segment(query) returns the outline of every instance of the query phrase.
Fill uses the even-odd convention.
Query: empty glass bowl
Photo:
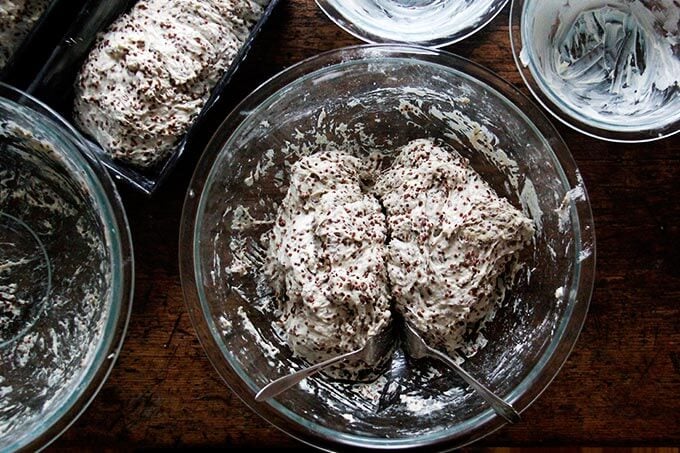
[[[594,0],[578,2],[565,2],[561,0],[512,0],[510,34],[515,60],[525,82],[537,100],[559,120],[577,130],[593,137],[618,142],[642,142],[660,139],[680,132],[680,7],[674,0]]]
[[[39,102],[5,85],[0,84],[0,294],[0,451],[35,450],[44,447],[71,425],[95,396],[111,369],[121,347],[131,307],[133,263],[129,232],[120,200],[109,177],[97,160],[90,155],[80,137],[66,122]]]
[[[459,41],[473,34],[485,26],[503,9],[508,0],[336,0],[316,0],[319,6],[333,22],[351,34],[364,41],[371,43],[391,42],[416,44],[431,47],[442,47]]]
[[[390,448],[425,446],[448,448],[464,445],[501,427],[504,423],[483,400],[454,375],[433,363],[408,361],[398,348],[389,367],[376,382],[352,385],[314,376],[267,403],[255,403],[254,394],[270,381],[305,365],[289,351],[276,326],[277,304],[263,270],[268,236],[279,204],[287,191],[290,166],[303,155],[327,149],[339,149],[365,156],[378,151],[389,155],[411,140],[430,137],[459,150],[496,190],[532,217],[538,231],[516,285],[485,330],[486,346],[463,363],[468,371],[522,411],[546,388],[559,370],[575,342],[587,312],[594,275],[594,232],[589,203],[583,182],[567,148],[540,110],[511,86],[487,70],[451,54],[419,47],[387,45],[346,48],[322,54],[283,71],[255,91],[225,120],[207,148],[190,185],[182,218],[180,257],[182,283],[190,316],[210,360],[228,385],[257,413],[288,434],[311,444],[332,449],[350,446]]]

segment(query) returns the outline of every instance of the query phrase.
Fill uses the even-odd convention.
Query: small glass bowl
[[[515,61],[525,83],[539,103],[560,121],[578,131],[595,138],[616,142],[648,142],[664,138],[680,132],[680,36],[678,32],[680,9],[672,0],[645,3],[640,0],[596,1],[566,3],[560,0],[513,0],[510,15],[510,37]]]
[[[436,48],[446,46],[465,39],[483,28],[500,13],[509,0],[355,0],[351,1],[341,0],[316,0],[317,4],[331,20],[347,32],[368,43],[407,43]]]
[[[4,84],[0,84],[0,227],[0,427],[0,451],[37,450],[51,443],[74,422],[96,395],[110,372],[121,348],[130,313],[133,287],[133,262],[130,234],[121,201],[109,176],[75,130],[53,111],[36,100]]]
[[[207,355],[225,382],[252,410],[283,431],[309,444],[328,449],[347,447],[402,448],[428,446],[440,449],[463,446],[505,425],[488,404],[452,374],[430,363],[408,361],[398,348],[387,371],[374,383],[349,385],[314,376],[269,402],[255,403],[254,394],[270,381],[305,365],[292,355],[276,328],[277,304],[262,269],[273,218],[286,192],[290,167],[303,154],[329,149],[343,149],[367,155],[378,150],[387,154],[414,139],[429,137],[446,143],[461,152],[492,187],[532,217],[539,230],[512,292],[485,329],[487,345],[465,361],[464,367],[522,412],[550,384],[571,351],[586,315],[593,285],[595,241],[593,222],[585,187],[567,147],[540,110],[512,86],[478,65],[449,53],[413,46],[388,45],[345,48],[313,57],[278,74],[250,95],[227,117],[208,146],[190,184],[183,211],[180,238],[180,261],[182,284],[189,313]]]

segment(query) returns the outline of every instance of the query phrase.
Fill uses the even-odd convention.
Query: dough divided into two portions
[[[390,300],[394,298],[395,309],[410,323],[423,333],[427,342],[452,354],[462,345],[467,328],[481,320],[503,299],[506,285],[519,267],[511,265],[518,252],[530,242],[534,232],[532,221],[494,192],[458,153],[438,147],[430,140],[416,140],[403,147],[391,167],[378,175],[372,188],[364,186],[361,180],[362,160],[341,152],[329,151],[304,157],[293,166],[290,186],[279,210],[270,245],[268,271],[281,302],[281,324],[294,354],[314,363],[363,347],[368,338],[386,328],[391,321]],[[361,364],[353,364],[351,376],[332,374],[355,379]]]

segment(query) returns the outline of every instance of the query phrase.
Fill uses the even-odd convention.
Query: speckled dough
[[[455,152],[443,149],[428,140],[417,140],[404,147],[391,167],[378,178],[375,189],[387,213],[388,228],[391,239],[387,249],[387,267],[396,309],[409,322],[422,332],[427,343],[452,353],[462,345],[464,334],[474,323],[483,319],[504,296],[506,284],[512,281],[517,253],[530,242],[534,232],[533,223],[505,199],[498,196],[469,165],[467,161]]]
[[[385,218],[375,197],[363,193],[360,178],[362,163],[359,159],[340,152],[329,151],[302,158],[292,168],[290,186],[279,210],[270,244],[268,272],[281,301],[281,323],[293,353],[314,363],[363,347],[368,337],[378,333],[388,326],[391,316],[384,259],[386,236]],[[344,364],[342,369],[354,373],[352,364]],[[339,377],[354,377],[340,371],[334,373]]]
[[[2,0],[0,3],[0,70],[5,65],[39,19],[49,4],[49,0]]]
[[[114,158],[139,167],[153,166],[167,157],[206,102],[212,89],[230,64],[247,37],[250,29],[262,13],[261,1],[245,0],[139,0],[129,13],[121,17],[99,39],[86,61],[76,82],[75,119],[82,129],[91,135]]]
[[[290,187],[280,207],[270,243],[268,271],[281,304],[281,324],[294,353],[314,363],[361,347],[367,338],[386,327],[390,318],[390,305],[421,332],[429,344],[454,354],[476,322],[483,320],[502,299],[518,268],[517,253],[532,241],[534,230],[533,222],[492,190],[458,153],[438,147],[431,140],[416,140],[403,147],[390,167],[381,173],[372,173],[373,164],[339,152],[325,152],[302,158],[292,169]],[[373,186],[360,184],[361,177],[376,180]]]

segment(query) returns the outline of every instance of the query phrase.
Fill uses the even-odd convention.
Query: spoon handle
[[[495,412],[501,416],[507,421],[512,424],[520,421],[520,414],[510,405],[469,374],[462,368],[451,358],[447,355],[435,349],[428,347],[428,353],[431,357],[439,359],[455,371],[475,390],[491,405]]]
[[[259,402],[265,401],[278,395],[288,389],[294,386],[304,379],[328,367],[362,353],[363,349],[359,349],[327,360],[274,380],[261,389],[255,396],[255,400]]]

